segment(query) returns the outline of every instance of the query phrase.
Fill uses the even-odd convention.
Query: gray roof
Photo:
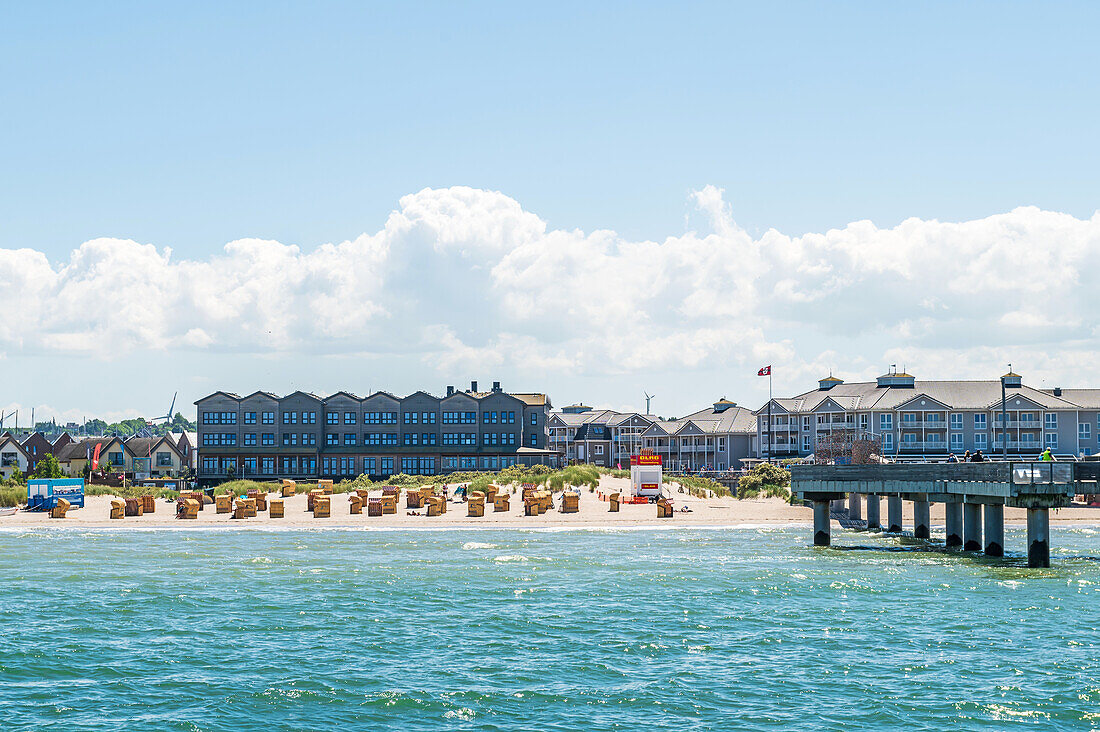
[[[979,410],[991,409],[1001,402],[1001,380],[980,381],[915,381],[913,388],[893,386],[878,387],[877,382],[842,383],[826,390],[816,389],[789,399],[774,399],[772,403],[791,413],[811,413],[829,398],[846,410],[894,410],[920,396],[942,403],[948,408]],[[1021,396],[1034,402],[1044,409],[1073,410],[1083,406],[1071,400],[1070,392],[1087,392],[1097,394],[1092,398],[1100,402],[1100,390],[1063,390],[1062,397],[1055,397],[1050,390],[1040,390],[1025,385],[1007,389],[1008,397]],[[760,415],[768,410],[766,404],[755,412]]]

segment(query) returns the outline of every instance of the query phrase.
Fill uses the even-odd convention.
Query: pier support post
[[[836,499],[831,502],[831,510],[838,512],[845,510],[845,502],[843,498],[839,498],[841,499]]]
[[[893,533],[900,533],[903,531],[902,522],[902,501],[901,497],[891,496],[887,498],[888,526],[888,532]]]
[[[1027,517],[1028,561],[1028,566],[1034,568],[1043,568],[1050,567],[1049,525],[1049,508],[1027,508]]]
[[[813,503],[814,523],[814,546],[830,546],[830,503],[826,501],[815,500]]]
[[[880,509],[880,496],[873,494],[866,495],[867,505],[866,509],[867,519],[867,530],[881,530]]]
[[[1002,557],[1004,553],[1004,530],[1003,505],[997,504],[985,504],[984,512],[985,555],[993,557]]]
[[[860,494],[856,493],[849,493],[848,502],[848,513],[849,519],[857,520],[861,520],[861,509]]]
[[[982,508],[981,504],[966,502],[963,507],[964,550],[969,551],[981,551],[983,547],[982,544]]]
[[[946,548],[959,548],[963,546],[963,504],[959,501],[948,501],[945,505]]]
[[[926,539],[930,538],[930,508],[928,500],[913,500],[914,520],[914,537],[920,539]]]

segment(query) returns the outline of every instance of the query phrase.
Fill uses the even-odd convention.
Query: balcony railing
[[[899,443],[901,450],[933,450],[938,451],[948,449],[948,443],[944,441],[903,441]]]

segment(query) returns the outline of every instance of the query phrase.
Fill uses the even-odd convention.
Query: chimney
[[[1060,387],[1055,387],[1053,390],[1053,395],[1056,397],[1061,397],[1062,395],[1062,388]]]
[[[455,387],[452,385],[448,385],[446,388],[446,393],[448,397],[452,396],[453,395],[455,391]]]
[[[492,382],[492,391],[495,392],[500,392],[501,390],[501,382],[497,381],[493,381],[495,382]]]
[[[478,386],[477,381],[471,381],[471,384],[470,391],[476,393],[478,389]]]

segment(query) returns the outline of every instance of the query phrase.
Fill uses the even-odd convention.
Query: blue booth
[[[28,501],[26,511],[47,511],[56,507],[58,498],[63,498],[69,502],[72,507],[85,507],[84,481],[78,478],[48,479],[30,478],[27,483],[28,491]]]

